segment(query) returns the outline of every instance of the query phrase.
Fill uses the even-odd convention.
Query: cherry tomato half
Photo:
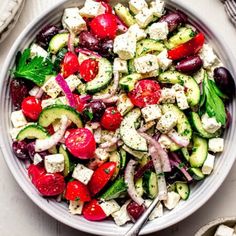
[[[106,13],[98,16],[93,19],[90,24],[91,29],[94,34],[95,35],[99,38],[104,39],[114,39],[116,35],[117,29],[118,28],[117,23],[116,16],[112,14],[108,13]]]
[[[22,111],[24,115],[28,118],[29,118],[34,121],[36,121],[38,118],[42,110],[41,101],[32,96],[28,96],[30,97],[25,98],[22,103]]]
[[[116,169],[116,162],[107,162],[103,164],[97,169],[96,169],[92,176],[92,177],[88,185],[91,195],[93,196],[100,192],[109,181],[112,177]]]
[[[76,103],[76,109],[78,112],[82,112],[86,106],[87,105],[87,101],[80,98],[82,97],[78,96],[80,95],[74,94],[74,96]]]
[[[88,159],[93,157],[96,147],[96,143],[94,137],[94,136],[91,131],[85,128],[80,128],[76,129],[73,129],[70,133],[66,138],[65,143],[69,151],[76,157],[82,159]]]
[[[79,64],[78,60],[77,55],[71,52],[67,52],[64,57],[63,62],[61,66],[61,70],[64,78],[66,78],[71,75],[79,71]]]
[[[101,119],[101,123],[102,127],[108,130],[113,131],[114,131],[119,128],[122,120],[122,117],[120,113],[117,109],[116,107],[110,107],[106,109]]]
[[[155,104],[157,104],[160,98],[161,93],[161,89],[159,85],[156,81],[148,80],[141,80],[136,83],[135,87],[128,95],[134,105],[140,107],[144,107],[148,105]]]
[[[45,168],[38,165],[31,164],[28,168],[28,175],[31,180],[31,181],[35,186],[36,181],[43,175],[47,173],[46,172]]]
[[[81,63],[79,71],[80,71],[80,74],[84,81],[88,82],[94,79],[98,73],[99,67],[99,62],[94,59],[87,59],[85,60]]]
[[[83,202],[86,202],[91,200],[89,191],[88,190],[87,186],[82,183],[81,182],[77,180],[72,180],[74,181],[68,182],[66,189],[65,198],[72,201],[79,200]]]

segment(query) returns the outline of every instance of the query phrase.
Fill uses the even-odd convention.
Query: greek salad
[[[189,23],[186,15],[178,10],[172,11],[165,9],[164,2],[160,0],[149,2],[142,0],[131,0],[125,5],[118,3],[113,7],[106,1],[86,0],[82,8],[74,7],[65,9],[60,23],[56,25],[47,25],[39,32],[30,46],[17,54],[15,67],[12,71],[12,78],[10,84],[10,95],[15,109],[10,118],[13,126],[10,132],[13,141],[12,149],[16,157],[24,161],[30,180],[42,197],[54,197],[58,200],[68,203],[69,212],[82,216],[87,220],[100,221],[111,217],[119,227],[127,222],[137,220],[157,195],[160,202],[148,219],[152,220],[162,216],[163,212],[174,209],[181,200],[185,201],[189,198],[192,184],[203,180],[214,171],[214,164],[217,153],[223,152],[224,146],[223,132],[230,126],[230,115],[226,108],[233,96],[235,85],[231,73],[227,70],[202,33]]]

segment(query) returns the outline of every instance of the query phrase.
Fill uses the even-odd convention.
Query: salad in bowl
[[[190,24],[186,15],[179,11],[170,11],[165,9],[164,2],[157,0],[148,3],[144,0],[131,0],[125,5],[118,3],[113,7],[104,1],[87,0],[82,8],[75,7],[65,8],[60,25],[45,25],[28,48],[17,54],[16,65],[12,72],[12,78],[10,82],[10,93],[15,110],[11,114],[12,128],[10,132],[12,139],[12,149],[16,157],[24,162],[29,178],[41,196],[67,202],[69,212],[83,217],[91,221],[101,221],[111,217],[119,227],[130,221],[136,221],[157,195],[160,202],[148,219],[152,220],[162,216],[164,212],[174,209],[180,201],[187,201],[191,193],[191,186],[197,182],[202,181],[214,171],[214,165],[217,153],[223,152],[224,146],[223,132],[230,126],[230,114],[227,110],[227,106],[233,98],[235,86],[231,73],[223,64],[203,34]]]

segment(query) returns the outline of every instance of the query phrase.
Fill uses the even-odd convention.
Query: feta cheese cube
[[[87,27],[86,23],[83,19],[78,8],[74,7],[75,8],[68,8],[64,10],[64,13],[62,19],[62,24],[64,28],[73,33],[78,34],[82,31],[87,29]]]
[[[157,61],[157,55],[147,54],[143,56],[142,57],[136,58],[134,60],[134,64],[135,68],[138,73],[147,73],[152,71],[160,69]]]
[[[208,153],[207,157],[202,167],[202,173],[205,175],[209,175],[212,171],[214,167],[215,157],[215,156]]]
[[[207,113],[205,113],[201,118],[202,123],[203,127],[206,131],[210,133],[214,133],[219,129],[221,128],[221,123],[217,122],[216,118],[214,117],[209,117]]]
[[[168,69],[171,65],[172,63],[172,59],[171,61],[168,57],[167,49],[164,49],[162,52],[157,55],[157,60],[161,69],[164,71]]]
[[[106,161],[109,157],[109,153],[105,150],[102,148],[97,148],[95,151],[95,158],[96,156],[99,160]]]
[[[175,90],[172,88],[163,88],[161,91],[161,96],[159,101],[162,103],[175,103],[176,93],[175,95]]]
[[[82,83],[78,76],[74,75],[70,75],[70,76],[65,79],[65,80],[67,83],[71,91],[73,92],[77,87],[78,86],[81,84],[82,84]]]
[[[145,31],[146,30],[141,29],[138,24],[134,24],[130,26],[128,30],[131,34],[135,35],[136,41],[138,41],[147,37],[147,35]]]
[[[129,7],[131,11],[135,14],[137,14],[144,8],[148,8],[148,4],[147,3],[145,0],[130,0],[129,3]]]
[[[135,17],[136,20],[138,24],[141,28],[145,28],[149,25],[148,24],[152,22],[154,18],[153,12],[152,10],[147,8],[143,8],[142,11],[139,12]]]
[[[150,3],[150,8],[152,11],[154,16],[159,17],[161,17],[163,15],[164,11],[165,4],[164,1],[160,0],[156,0]]]
[[[51,105],[58,104],[64,104],[64,105],[68,104],[67,100],[65,96],[60,96],[62,97],[59,97],[55,99],[51,98],[42,100],[41,106],[43,107],[41,108],[44,108]]]
[[[219,225],[214,235],[215,236],[233,236],[234,232],[234,229],[222,224],[223,225]]]
[[[49,173],[53,173],[62,172],[64,169],[64,156],[61,154],[52,154],[54,155],[49,155],[45,156],[44,162],[46,171]]]
[[[36,153],[34,156],[33,160],[33,164],[36,165],[37,165],[41,162],[43,161],[43,160],[40,154]]]
[[[107,216],[109,216],[114,213],[120,210],[120,207],[118,203],[114,200],[108,200],[110,201],[105,201],[99,202],[100,207],[101,207],[106,215]]]
[[[208,143],[209,151],[211,151],[215,153],[218,152],[222,152],[224,148],[224,139],[222,138],[211,138],[213,139],[209,139]]]
[[[72,177],[78,180],[86,185],[87,185],[90,180],[92,176],[94,171],[88,168],[81,164],[77,164],[72,174]]]
[[[51,76],[51,78],[50,78],[44,83],[42,87],[41,87],[44,92],[52,98],[55,98],[60,94],[61,90],[60,86],[58,84],[55,79],[55,76]]]
[[[30,57],[33,58],[37,56],[40,57],[47,58],[48,56],[48,52],[42,48],[42,47],[35,43],[33,43],[30,48]]]
[[[169,111],[165,113],[160,119],[157,124],[157,128],[160,132],[165,133],[166,133],[176,126],[177,122],[177,117],[170,111]]]
[[[123,73],[127,74],[128,73],[128,69],[127,62],[126,60],[123,60],[119,58],[115,58],[114,60],[113,67],[113,71],[116,72]]]
[[[82,214],[82,210],[83,208],[84,202],[78,201],[70,201],[69,206],[69,212],[74,215],[80,215]]]
[[[178,107],[182,110],[188,109],[189,107],[186,95],[185,95],[184,91],[178,91],[174,94],[176,94],[176,99]]]
[[[32,96],[36,96],[40,89],[38,86],[34,86],[29,92],[29,95]]]
[[[158,40],[162,40],[167,39],[167,36],[169,32],[168,27],[168,26],[167,22],[157,22],[159,23],[154,23],[150,26],[148,27],[147,31],[150,36],[151,39]]]
[[[167,194],[167,200],[164,201],[164,204],[167,209],[171,210],[175,208],[178,204],[180,200],[180,195],[177,193],[173,191],[169,192]]]
[[[101,2],[97,2],[92,0],[86,0],[85,4],[84,2],[84,7],[79,10],[79,12],[82,17],[91,18],[95,17],[99,15],[104,14],[106,10],[104,6],[103,6]]]
[[[130,217],[127,210],[127,206],[130,202],[131,201],[127,201],[120,209],[121,210],[119,210],[114,213],[112,213],[112,216],[115,222],[118,226],[124,225],[126,223],[132,219]]]
[[[153,210],[149,217],[149,219],[150,221],[155,219],[156,218],[163,216],[164,212],[163,211],[163,207],[162,203],[159,203]],[[147,208],[151,205],[152,201],[148,199],[144,201],[146,202],[144,203]]]
[[[19,111],[15,111],[11,113],[11,121],[14,127],[17,128],[21,127],[27,124],[27,121],[22,111],[23,110],[17,110]]]
[[[158,141],[160,144],[162,148],[166,149],[170,149],[170,148],[173,143],[171,139],[166,135],[165,134],[161,134],[161,135],[158,140]]]
[[[212,48],[212,47],[207,44],[204,44],[203,47],[200,52],[199,55],[203,61],[203,66],[205,69],[209,69],[219,60],[215,53],[214,52]]]
[[[130,99],[129,98],[126,94],[121,94],[118,99],[117,105],[117,109],[121,114],[123,116],[131,110],[134,106]]]
[[[114,40],[114,44],[113,49],[114,53],[117,53],[120,58],[124,60],[128,60],[134,58],[136,50],[136,37],[128,31],[126,33],[116,36]]]
[[[149,105],[141,109],[142,114],[144,118],[145,122],[147,122],[161,118],[162,114],[161,109],[160,109],[158,104],[152,104],[154,105]]]

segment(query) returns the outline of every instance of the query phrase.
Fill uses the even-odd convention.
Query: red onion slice
[[[68,42],[68,46],[67,44],[68,48],[68,52],[69,51],[74,53],[74,48],[75,34],[72,32],[69,33]]]
[[[167,133],[168,137],[178,145],[182,147],[187,147],[189,144],[189,140],[185,137],[181,136],[176,130],[173,129],[171,130]]]
[[[117,144],[118,140],[118,138],[114,137],[112,139],[108,141],[101,144],[100,147],[103,148],[108,148],[116,144]]]
[[[144,199],[141,197],[139,197],[137,192],[136,191],[134,183],[134,175],[135,167],[137,164],[137,162],[131,159],[128,163],[126,167],[125,172],[124,179],[125,177],[125,183],[127,184],[128,190],[127,190],[129,195],[132,199],[134,201],[139,205],[142,205],[144,203]]]
[[[94,56],[96,58],[101,58],[103,57],[98,54],[98,53],[88,50],[89,49],[76,48],[75,51],[77,53],[82,53],[88,56]]]
[[[40,87],[36,95],[35,96],[36,99],[40,99],[42,96],[44,92],[44,90]]]
[[[152,160],[149,161],[149,162],[137,170],[135,174],[134,179],[136,180],[142,177],[144,173],[148,170],[153,169],[154,165]]]

